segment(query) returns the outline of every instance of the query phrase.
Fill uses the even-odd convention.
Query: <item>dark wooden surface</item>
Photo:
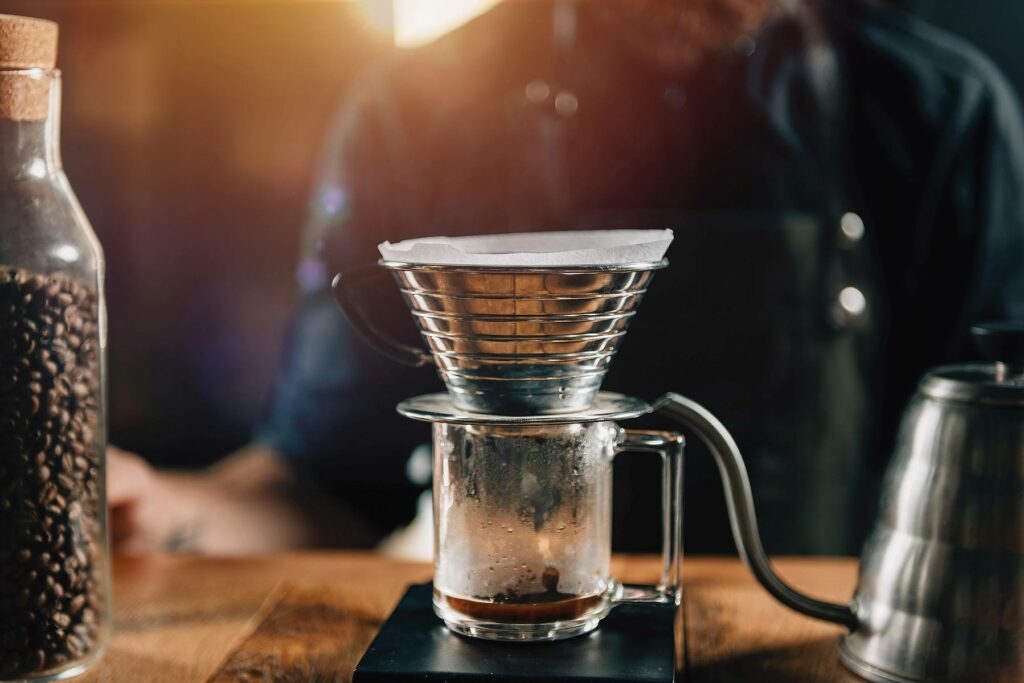
[[[364,553],[291,554],[251,559],[216,559],[192,557],[118,558],[115,563],[115,633],[104,659],[79,680],[88,682],[293,681],[348,681],[354,666],[409,583],[430,580],[431,568],[424,564],[403,563]],[[835,654],[839,628],[801,617],[776,604],[754,582],[737,559],[689,559],[684,563],[685,591],[683,618],[686,646],[680,650],[681,681],[822,681],[852,683],[862,680],[844,671]],[[845,601],[854,589],[856,562],[846,559],[782,559],[776,566],[787,579],[818,597]],[[646,557],[616,557],[614,564],[616,576],[628,582],[651,582],[658,576],[659,561]]]

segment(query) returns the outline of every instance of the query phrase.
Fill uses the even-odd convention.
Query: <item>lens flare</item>
[[[392,33],[396,45],[400,47],[413,47],[428,43],[457,28],[495,6],[501,0],[359,0],[368,24],[384,32]]]

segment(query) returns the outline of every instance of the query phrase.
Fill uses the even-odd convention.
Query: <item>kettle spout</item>
[[[721,476],[733,535],[743,561],[762,586],[777,600],[791,609],[808,616],[842,625],[854,632],[858,626],[858,618],[852,606],[826,602],[804,595],[789,585],[778,576],[764,550],[759,534],[751,487],[744,461],[734,440],[722,423],[709,411],[699,404],[678,394],[667,393],[653,403],[654,412],[668,417],[693,431],[709,449],[715,459]]]

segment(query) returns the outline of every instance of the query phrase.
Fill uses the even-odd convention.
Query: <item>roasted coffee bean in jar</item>
[[[71,191],[60,164],[57,136],[60,76],[55,67],[57,25],[47,21],[0,15],[0,681],[60,679],[83,670],[99,656],[109,635],[109,571],[105,495],[105,309],[103,299],[103,261],[101,248]]]

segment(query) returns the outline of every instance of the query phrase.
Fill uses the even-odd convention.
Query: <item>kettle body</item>
[[[979,364],[940,368],[927,375],[906,411],[883,485],[877,520],[863,551],[854,606],[858,626],[841,640],[840,655],[851,668],[876,681],[1024,681],[1024,404],[1012,383],[998,381],[996,366]]]
[[[816,600],[791,587],[776,574],[760,540],[749,479],[737,445],[723,425],[705,408],[685,397],[669,393],[654,403],[655,411],[693,431],[709,448],[721,472],[732,529],[741,556],[763,587],[784,605],[807,615],[839,624],[847,628],[839,643],[840,658],[852,671],[876,683],[1018,683],[1024,680],[1024,323],[992,323],[971,328],[979,347],[992,362],[944,366],[925,375],[903,417],[893,456],[885,475],[877,520],[862,553],[858,586],[851,602],[845,605]]]

